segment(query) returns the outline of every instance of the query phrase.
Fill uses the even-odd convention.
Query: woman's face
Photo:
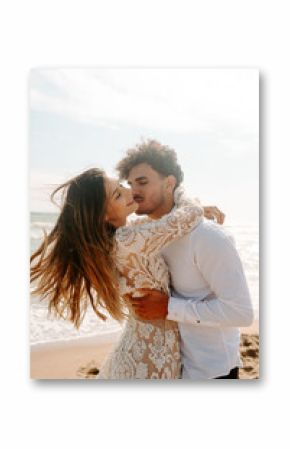
[[[113,178],[105,178],[105,186],[107,199],[106,220],[110,223],[116,228],[120,227],[125,225],[127,216],[133,213],[138,209],[138,205],[133,199],[132,195],[131,190],[124,187],[119,183],[119,181]]]

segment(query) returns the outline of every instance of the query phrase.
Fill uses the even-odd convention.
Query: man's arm
[[[253,310],[249,292],[244,272],[240,258],[234,245],[229,238],[217,230],[206,227],[198,236],[195,246],[195,261],[202,275],[209,285],[213,295],[213,299],[206,299],[198,301],[188,298],[187,299],[172,297],[168,300],[166,295],[153,293],[145,292],[146,296],[138,303],[132,303],[138,317],[145,319],[160,319],[165,318],[179,322],[198,325],[217,326],[249,326],[253,320]]]
[[[202,275],[207,282],[212,292],[211,298],[198,301],[192,299],[170,298],[168,308],[168,319],[186,323],[190,323],[198,325],[219,326],[249,326],[253,320],[253,309],[249,291],[242,264],[238,253],[233,242],[228,237],[215,228],[206,227],[199,235],[195,245],[195,261]]]
[[[133,311],[138,318],[145,320],[149,320],[166,319],[168,312],[168,306],[169,298],[167,294],[157,290],[142,289],[144,296],[136,298],[130,295],[126,295],[126,297],[133,309]]]

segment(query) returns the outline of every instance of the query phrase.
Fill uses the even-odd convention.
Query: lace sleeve
[[[184,190],[182,186],[180,186],[175,190],[174,195],[174,200],[176,207],[180,208],[181,207],[196,205],[199,205],[203,210],[203,206],[201,204],[199,199],[197,198],[195,198],[193,199],[187,196],[186,195]]]
[[[183,236],[188,233],[198,225],[202,219],[203,213],[203,209],[198,202],[190,200],[184,201],[181,193],[174,209],[168,214],[158,220],[151,220],[150,222],[137,224],[133,226],[119,228],[116,235],[118,243],[122,245],[129,246],[133,245],[135,250],[147,254],[155,254],[175,240]]]
[[[126,224],[126,228],[136,226],[142,224],[147,223],[152,220],[146,215],[142,216],[133,218],[135,219],[128,220],[128,222]]]

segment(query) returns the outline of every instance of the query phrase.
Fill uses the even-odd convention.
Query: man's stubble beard
[[[162,192],[160,196],[160,200],[159,200],[158,204],[153,207],[149,208],[148,206],[146,209],[139,211],[139,209],[135,212],[137,216],[138,215],[151,215],[153,214],[160,208],[165,204],[166,200],[165,194]]]

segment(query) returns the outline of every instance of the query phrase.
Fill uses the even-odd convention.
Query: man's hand
[[[144,293],[144,296],[136,298],[129,295],[125,295],[127,300],[133,309],[134,312],[137,317],[143,320],[150,320],[165,319],[168,313],[168,302],[169,300],[168,295],[160,291],[156,290],[140,289],[141,292]]]
[[[204,216],[208,219],[212,220],[216,220],[218,224],[224,224],[225,214],[221,211],[215,206],[204,206],[203,208],[204,212]]]

